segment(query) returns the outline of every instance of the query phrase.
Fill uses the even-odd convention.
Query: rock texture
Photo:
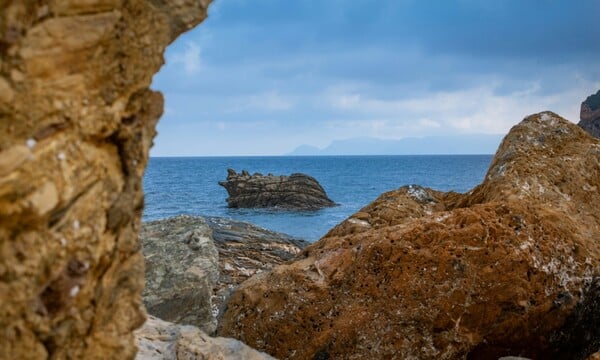
[[[146,265],[145,272],[146,283],[143,294],[144,303],[148,313],[168,321],[183,324],[196,326],[209,334],[214,332],[216,328],[216,320],[212,312],[211,299],[214,288],[219,278],[218,252],[213,240],[211,230],[202,218],[175,217],[170,219],[144,223],[140,233]]]
[[[277,208],[301,210],[315,210],[335,206],[334,202],[328,198],[323,188],[313,177],[303,174],[296,173],[289,176],[275,176],[270,174],[266,176],[258,173],[251,175],[244,169],[239,175],[232,169],[228,169],[228,175],[226,180],[218,183],[227,190],[229,196],[227,200],[228,206],[234,208]]]
[[[182,324],[194,325],[211,335],[216,329],[216,318],[222,310],[225,300],[236,287],[249,277],[291,260],[307,246],[307,242],[261,228],[248,223],[215,217],[207,218],[182,215],[172,218],[144,223],[140,233],[146,264],[146,284],[143,295],[145,305],[149,313],[165,320]]]
[[[510,131],[498,149],[483,183],[466,194],[444,193],[414,186],[407,187],[385,194],[335,228],[322,239],[305,250],[304,258],[250,278],[233,294],[219,326],[218,334],[237,338],[280,359],[352,359],[375,358],[438,359],[496,359],[506,355],[538,359],[584,359],[598,349],[598,279],[600,271],[600,143],[578,127],[550,112],[529,116]]]
[[[592,135],[596,137],[600,137],[600,90],[595,94],[590,96],[581,104],[580,117],[580,122],[577,124]]]
[[[187,325],[179,325],[167,322],[150,315],[145,324],[135,334],[139,351],[136,357],[137,360],[266,360],[275,359],[270,356],[252,349],[237,340],[224,338],[216,338],[210,337],[196,327]]]
[[[0,359],[114,358],[125,359],[135,356],[133,330],[143,323],[145,316],[141,306],[141,293],[143,285],[143,259],[137,236],[143,204],[141,181],[156,123],[162,111],[162,95],[148,89],[153,75],[162,66],[164,48],[180,33],[203,21],[210,0],[188,1],[107,0],[19,1],[0,0],[0,305]]]

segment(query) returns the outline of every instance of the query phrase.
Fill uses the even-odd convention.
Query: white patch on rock
[[[26,145],[29,149],[33,149],[33,146],[34,148],[37,142],[35,139],[31,138],[30,138],[26,140]]]

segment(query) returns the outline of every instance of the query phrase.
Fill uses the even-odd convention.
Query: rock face
[[[216,318],[222,309],[225,300],[236,287],[249,277],[291,260],[307,246],[307,242],[261,228],[248,223],[215,217],[205,218],[182,215],[172,218],[144,223],[140,233],[146,265],[145,277],[146,281],[143,297],[148,313],[168,321],[197,326],[207,333],[212,334],[216,328]]]
[[[164,48],[181,33],[204,20],[209,0],[190,1],[104,0],[74,1],[0,1],[0,305],[0,359],[132,358],[135,353],[133,330],[144,322],[145,316],[141,306],[143,279],[143,259],[137,236],[143,204],[141,181],[156,123],[162,111],[162,95],[148,89],[153,75],[162,66]]]
[[[219,279],[218,252],[213,240],[211,230],[202,218],[193,219],[194,225],[189,224],[192,219],[187,217],[176,217],[170,219],[144,223],[140,233],[146,265],[145,272],[146,283],[143,294],[144,303],[148,313],[168,321],[189,325],[195,325],[210,334],[216,330],[216,320],[213,314],[211,303],[213,289]]]
[[[275,176],[270,174],[266,176],[258,173],[251,175],[244,169],[239,175],[232,169],[228,169],[227,180],[218,183],[226,189],[229,195],[227,199],[228,206],[234,208],[269,208],[267,207],[301,210],[315,210],[335,206],[334,202],[328,198],[323,188],[313,177],[303,174],[296,173],[289,176]]]
[[[270,356],[252,349],[237,340],[224,338],[216,338],[210,337],[196,327],[173,324],[154,317],[150,315],[145,324],[135,334],[139,351],[136,357],[137,360],[208,360],[212,359],[235,360],[266,360],[275,359]]]
[[[367,358],[472,359],[495,359],[505,356],[521,356],[535,359],[554,358],[584,359],[598,349],[600,307],[597,301],[600,267],[600,143],[576,126],[552,113],[547,112],[530,116],[513,128],[500,145],[483,183],[466,194],[444,193],[414,186],[387,193],[339,225],[323,238],[305,250],[305,258],[248,279],[232,296],[219,326],[218,334],[237,338],[280,359],[356,359]]]
[[[581,105],[580,118],[580,122],[577,124],[592,135],[596,137],[600,137],[600,90],[595,94],[589,96]]]

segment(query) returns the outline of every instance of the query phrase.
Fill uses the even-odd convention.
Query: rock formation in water
[[[302,259],[250,278],[232,295],[217,332],[222,336],[231,336],[280,359],[336,359],[341,358],[496,359],[502,356],[583,359],[597,350],[600,337],[598,293],[600,278],[600,141],[587,135],[580,128],[552,113],[546,112],[528,117],[510,131],[499,148],[482,184],[465,194],[445,193],[414,186],[405,187],[385,194],[329,232],[326,236],[306,249]]]
[[[143,204],[141,181],[157,121],[163,110],[162,94],[149,90],[152,77],[162,65],[164,48],[180,34],[203,20],[210,0],[187,1],[107,0],[73,1],[0,1],[0,305],[0,359],[132,358],[135,353],[133,330],[144,322],[145,316],[141,303],[143,280],[143,259],[137,236]]]
[[[143,296],[148,313],[167,321],[196,326],[211,335],[216,330],[217,316],[222,309],[224,301],[237,286],[249,277],[291,260],[307,246],[307,242],[261,228],[248,223],[215,217],[205,218],[182,215],[177,217],[143,223],[140,234],[146,265],[146,284]]]
[[[232,169],[228,169],[228,175],[226,180],[218,183],[227,190],[229,196],[227,200],[228,206],[234,208],[278,208],[300,210],[317,210],[322,208],[335,206],[334,202],[328,198],[323,188],[313,177],[303,174],[296,173],[289,176],[275,176],[270,174],[266,176],[258,173],[251,175],[244,169],[239,175]]]
[[[225,338],[214,338],[207,335],[196,327],[188,325],[179,325],[164,321],[150,315],[144,326],[135,332],[139,352],[136,357],[137,360],[186,360],[199,359],[256,360],[275,360],[268,355],[252,349],[237,340]]]
[[[590,96],[581,104],[580,117],[580,122],[577,124],[592,135],[596,137],[600,137],[600,90],[595,94]]]

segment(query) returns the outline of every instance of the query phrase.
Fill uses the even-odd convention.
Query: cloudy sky
[[[420,136],[482,133],[505,133],[526,115],[545,110],[552,110],[574,122],[578,121],[580,102],[600,88],[600,0],[215,0],[209,11],[209,17],[201,26],[182,36],[167,49],[165,67],[154,77],[153,88],[163,91],[166,100],[165,113],[158,127],[159,133],[152,151],[152,156],[275,155],[287,153],[302,144],[324,147],[334,140],[358,137],[373,137],[391,139]]]

